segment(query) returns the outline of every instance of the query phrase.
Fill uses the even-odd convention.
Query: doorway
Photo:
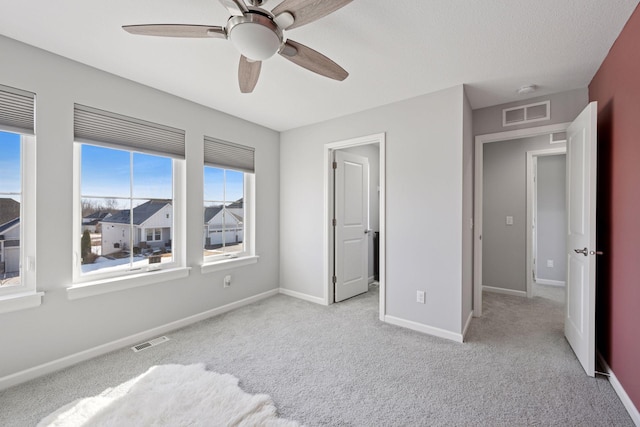
[[[373,263],[377,260],[378,267],[379,299],[379,319],[384,320],[386,301],[385,258],[385,205],[385,134],[381,133],[342,141],[325,144],[324,150],[325,170],[325,183],[324,194],[325,206],[324,215],[326,227],[324,229],[324,249],[325,292],[324,297],[326,305],[333,304],[336,300],[334,278],[336,270],[336,237],[334,223],[336,212],[336,205],[334,201],[336,189],[336,181],[333,168],[336,152],[349,152],[361,155],[367,152],[374,154],[376,162],[372,162],[371,175],[378,178],[372,181],[369,194],[375,203],[378,228],[368,227],[362,230],[362,234],[367,236],[367,259],[371,265],[366,274],[367,284],[373,279],[374,273]],[[377,255],[375,250],[374,239],[377,240]],[[375,224],[375,218],[371,218]]]
[[[595,255],[603,255],[597,250],[595,233],[596,225],[597,144],[597,102],[590,102],[572,123],[568,123],[480,136],[476,136],[475,170],[475,197],[474,294],[474,316],[478,317],[482,315],[482,293],[484,285],[483,268],[483,200],[483,168],[484,144],[521,138],[528,136],[561,133],[565,133],[567,151],[566,156],[566,214],[567,226],[566,243],[567,267],[564,310],[564,334],[587,375],[595,376]]]
[[[566,271],[566,147],[527,151],[527,245],[526,249],[527,269],[527,297],[557,294],[556,290],[548,288],[548,292],[542,292],[546,287],[565,288]]]
[[[540,177],[542,195],[551,194],[554,203],[549,203],[543,198],[543,208],[553,207],[555,212],[544,212],[542,240],[536,243],[537,230],[535,218],[536,192],[535,172],[538,159],[544,159],[544,155],[561,154],[565,152],[564,142],[552,142],[549,134],[521,138],[483,144],[483,160],[482,223],[478,225],[483,229],[482,242],[482,285],[484,291],[532,298],[534,283],[536,247],[543,248],[545,257],[552,266],[544,272],[550,277],[557,277],[556,273],[564,274],[565,252],[565,228],[559,236],[545,231],[551,228],[557,232],[561,227],[556,222],[564,223],[565,186],[564,167],[561,171],[553,170],[553,175]],[[559,209],[557,201],[558,197],[562,201]],[[546,162],[540,160],[543,167]],[[552,168],[558,164],[552,162]],[[559,243],[558,247],[550,247]]]
[[[484,159],[485,149],[500,151],[500,144],[510,148],[511,141],[520,140],[526,138],[549,138],[549,135],[566,132],[569,122],[561,124],[476,136],[475,153],[474,223],[476,224],[474,240],[480,244],[474,245],[474,304],[473,313],[474,317],[480,317],[482,313],[482,291],[485,287],[507,294],[523,296],[530,296],[532,287],[532,249],[531,216],[526,213],[525,202],[519,204],[521,211],[511,212],[498,210],[485,212],[485,204],[493,207],[494,203],[484,203]],[[513,232],[517,226],[522,227],[522,233],[513,233],[518,235],[513,244],[521,250],[529,250],[527,256],[522,258],[508,270],[510,277],[495,279],[496,283],[489,284],[484,281],[483,262],[483,247],[493,242],[483,240],[484,217],[489,215],[495,228],[500,227],[506,233]],[[497,257],[497,265],[489,267],[496,271],[503,270],[505,265],[512,260]],[[523,199],[527,198],[531,200],[534,196],[526,191],[526,187],[516,191]],[[499,248],[505,252],[504,257],[514,256],[512,252]],[[526,162],[524,153],[528,150],[523,150],[522,165]],[[505,178],[499,176],[494,178],[498,181]],[[496,197],[503,198],[503,194],[497,193]],[[500,245],[499,241],[492,244]],[[513,282],[519,283],[514,287]]]

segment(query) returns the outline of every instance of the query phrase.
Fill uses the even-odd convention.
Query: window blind
[[[140,151],[153,154],[163,154],[176,158],[185,158],[185,131],[178,129],[134,118],[82,105],[74,104],[74,136],[76,141],[92,143],[102,143]]]
[[[0,128],[10,131],[33,135],[35,127],[34,122],[34,116],[35,94],[10,87],[0,85]]]
[[[210,137],[204,136],[204,161],[206,165],[245,172],[254,173],[255,165],[255,150],[254,148],[215,139]]]

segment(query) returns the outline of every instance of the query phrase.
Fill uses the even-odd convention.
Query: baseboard
[[[605,371],[605,372],[609,374],[609,381],[612,387],[620,399],[636,426],[640,426],[640,412],[635,406],[623,387],[599,351],[597,351],[597,357],[600,364]]]
[[[282,294],[303,300],[322,305],[327,305],[324,299],[295,291],[283,288],[279,288],[279,293]]]
[[[252,303],[278,294],[278,288],[256,295],[173,322],[98,346],[15,373],[0,378],[0,391],[13,386],[60,370],[76,364],[144,341],[201,321],[233,310]]]
[[[375,276],[370,276],[368,279],[368,284],[372,284],[375,280]]]
[[[430,335],[462,343],[463,341],[463,335],[442,329],[411,321],[399,318],[393,316],[385,315],[384,321],[387,323],[406,328]]]
[[[462,333],[462,337],[463,343],[466,336],[467,331],[470,325],[471,321],[473,317],[473,312],[472,310],[469,314]]]
[[[538,284],[545,285],[555,286],[560,287],[564,287],[566,282],[562,281],[536,278],[535,282]]]
[[[522,291],[493,287],[484,285],[483,284],[482,289],[484,291],[503,294],[514,296],[523,297],[527,297],[527,295],[526,291]]]

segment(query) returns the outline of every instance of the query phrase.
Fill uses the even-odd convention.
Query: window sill
[[[71,300],[79,299],[133,288],[188,277],[191,269],[190,267],[177,268],[148,272],[120,277],[75,284],[67,288],[67,297]]]
[[[41,305],[44,292],[23,292],[0,297],[0,314],[37,307]]]
[[[203,274],[235,268],[253,264],[257,263],[259,259],[259,256],[252,255],[254,256],[248,256],[235,258],[225,259],[217,261],[205,263],[201,265],[201,271]]]

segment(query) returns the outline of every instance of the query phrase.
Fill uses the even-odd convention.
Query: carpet
[[[37,427],[106,426],[257,426],[290,427],[300,426],[297,422],[278,418],[275,405],[267,394],[248,394],[239,388],[237,378],[229,374],[221,374],[206,370],[205,364],[181,365],[167,365],[153,366],[143,374],[113,388],[109,388],[96,396],[80,399],[62,407],[42,420]]]

